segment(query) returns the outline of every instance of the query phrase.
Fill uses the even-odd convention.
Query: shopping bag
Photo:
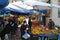
[[[58,40],[60,40],[60,34],[58,34]]]
[[[5,40],[9,40],[8,35],[9,34],[5,34]]]
[[[30,33],[29,35],[26,31],[25,33],[22,37],[25,39],[31,38],[30,37]]]

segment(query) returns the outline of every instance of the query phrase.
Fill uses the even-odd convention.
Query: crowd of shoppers
[[[8,19],[4,19],[3,23],[1,20],[0,23],[0,27],[2,23],[3,25],[4,23],[4,27],[2,31],[0,31],[0,34],[1,40],[4,40],[5,36],[5,34],[7,34],[11,33],[11,35],[16,35],[16,30],[18,30],[18,25],[20,25],[20,24],[17,23],[21,21],[18,21],[17,17],[11,17]],[[27,30],[27,34],[28,32],[31,36],[31,31],[32,23],[31,18],[32,20],[31,15],[29,18],[28,16],[26,17],[25,18],[22,24],[21,24],[20,31],[21,31],[20,35],[21,33],[21,39],[24,40],[31,40],[28,38],[29,39],[25,39],[22,37],[25,33]],[[49,29],[53,29],[55,24],[52,20],[53,19],[49,19],[49,21],[47,25],[45,26],[48,26]],[[46,27],[44,26],[42,21],[39,21],[41,26]],[[35,19],[34,17],[33,19]]]
[[[3,22],[4,25],[3,30],[0,31],[0,34],[1,40],[4,40],[5,38],[5,34],[9,34],[11,32],[12,35],[14,35],[16,30],[17,30],[18,26],[17,28],[17,22],[15,21],[17,21],[15,17],[10,17],[12,18],[7,19],[9,20],[5,19],[3,20],[4,24]]]

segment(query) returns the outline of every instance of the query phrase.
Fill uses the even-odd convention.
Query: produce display
[[[52,29],[51,32],[55,34],[58,34],[59,31],[54,29]]]
[[[24,19],[24,17],[20,16],[19,18],[18,16],[18,22],[19,20],[21,24]]]
[[[42,28],[42,27],[36,26],[38,27],[32,27],[31,32],[31,33],[35,35],[40,34],[59,34],[60,32],[59,30],[51,29],[53,30],[48,30]]]
[[[38,26],[34,27],[32,27],[31,32],[31,33],[36,35],[39,34],[43,34],[43,32],[44,30]]]
[[[31,33],[36,35],[41,34],[52,34],[52,31],[44,29],[44,28],[37,26],[36,27],[32,27],[31,32]]]
[[[51,34],[53,33],[49,30],[44,30],[44,32],[42,33],[47,34]]]
[[[56,34],[60,33],[60,31],[55,29],[50,29],[52,30],[48,29],[47,31],[47,29],[42,27],[38,25],[38,21],[36,20],[34,20],[33,23],[34,26],[32,26],[31,31],[31,33],[35,35],[42,34]]]

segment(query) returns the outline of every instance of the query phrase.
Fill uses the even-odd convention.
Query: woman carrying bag
[[[21,39],[24,40],[29,40],[29,38],[24,39],[26,38],[22,37],[26,34],[28,34],[28,28],[29,30],[28,25],[25,20],[21,26],[20,31],[21,29]]]

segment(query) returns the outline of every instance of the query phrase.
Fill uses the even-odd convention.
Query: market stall
[[[48,40],[53,39],[54,40],[58,40],[58,34],[60,34],[60,31],[55,29],[51,29],[51,30],[45,27],[41,26],[38,25],[38,21],[36,20],[34,20],[33,23],[34,27],[33,25],[31,29],[31,33],[32,33],[34,38],[38,38],[34,40]]]
[[[17,17],[17,18],[20,23],[16,22],[19,24],[17,25],[21,25],[21,24],[24,20],[26,17],[24,14],[32,14],[36,11],[41,12],[43,14],[47,12],[46,10],[34,9],[32,8],[34,7],[28,6],[28,8],[26,9],[27,5],[23,4],[18,4],[20,5],[16,4],[19,2],[15,3],[17,2],[13,3],[12,3],[7,6],[4,10],[6,10],[6,13],[9,15],[3,16],[5,15],[3,11],[2,14],[2,16],[6,18],[7,19],[14,17],[17,15],[21,15]],[[59,30],[53,29],[51,29],[51,30],[44,26],[40,25],[39,26],[39,21],[32,17],[32,16],[30,17],[34,19],[32,19],[32,24],[33,24],[31,28],[31,33],[29,33],[33,35],[31,36],[35,37],[31,39],[34,40],[34,39],[37,40],[45,40],[43,39],[47,40],[52,37],[54,37],[55,39],[55,35],[57,39],[58,34],[60,34],[60,30],[58,29]],[[40,4],[39,1],[36,5],[39,5],[37,4],[41,5]],[[47,5],[44,5],[47,6],[48,5],[49,7],[50,5],[51,4],[47,4]],[[34,3],[36,2],[36,1],[33,3],[32,1],[33,5],[35,5]],[[43,38],[46,37],[48,39]],[[34,38],[38,37],[37,39]],[[26,6],[26,7],[22,7],[25,6]],[[28,15],[27,17],[29,17]],[[42,3],[42,2],[41,1],[41,3]],[[29,4],[30,4],[30,3],[29,2]],[[31,5],[32,5],[32,4],[31,3]],[[42,4],[42,6],[43,6],[43,5]],[[3,7],[2,6],[2,8],[3,8]],[[33,10],[32,11],[32,9],[33,9]],[[14,14],[16,15],[13,15]],[[22,15],[24,16],[21,16]],[[35,17],[35,16],[34,15],[34,17]],[[44,20],[44,19],[43,18],[43,20]]]

